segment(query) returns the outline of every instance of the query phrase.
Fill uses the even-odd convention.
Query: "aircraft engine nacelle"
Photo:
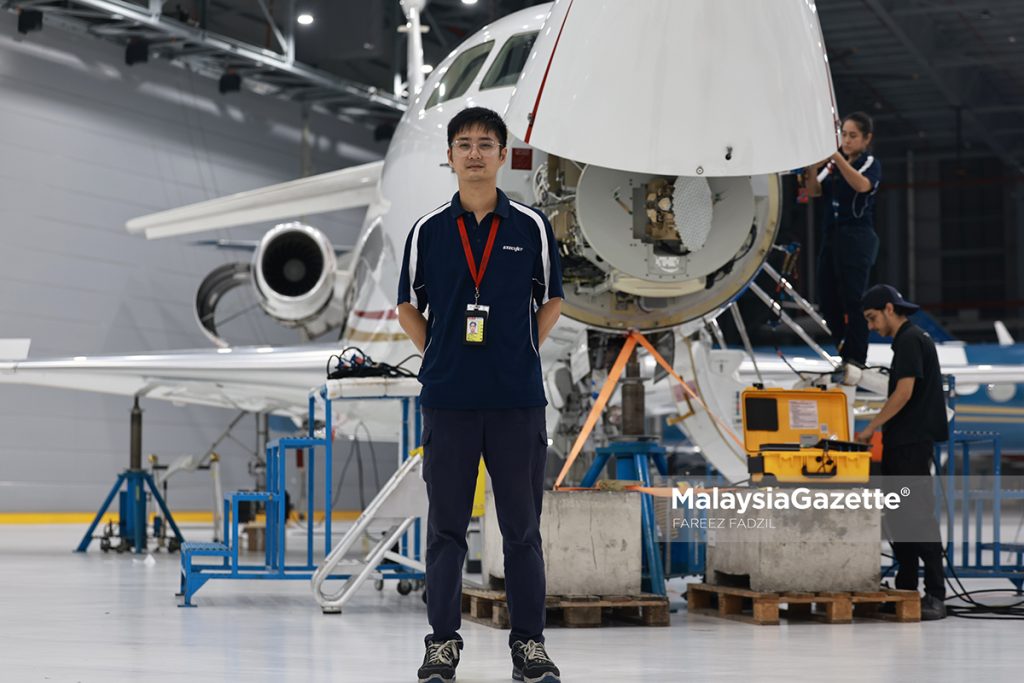
[[[254,285],[260,297],[260,305],[266,313],[285,326],[298,328],[308,337],[312,338],[342,324],[345,318],[343,290],[348,281],[338,271],[338,264],[333,245],[322,232],[305,224],[294,222],[278,225],[264,235],[254,255],[251,270]]]
[[[584,164],[549,155],[534,176],[534,200],[548,212],[561,249],[565,298],[562,312],[589,325],[612,330],[635,328],[649,330],[665,328],[705,316],[728,304],[751,280],[769,252],[779,224],[779,178],[775,175],[725,177],[675,176],[625,171]]]

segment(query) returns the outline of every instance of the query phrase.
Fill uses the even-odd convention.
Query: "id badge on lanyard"
[[[482,346],[486,345],[487,318],[489,313],[489,306],[471,304],[467,306],[465,317],[465,330],[464,343],[468,345]]]
[[[499,217],[495,214],[492,218],[491,228],[484,250],[479,270],[477,269],[471,248],[463,217],[458,217],[457,221],[468,267],[475,286],[474,304],[468,304],[465,311],[464,330],[464,344],[471,346],[486,346],[488,322],[490,307],[479,303],[480,293],[480,286],[490,258],[499,225]]]

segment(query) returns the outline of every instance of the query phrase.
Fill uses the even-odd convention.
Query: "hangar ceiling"
[[[838,100],[843,111],[865,109],[886,133],[877,140],[880,153],[897,155],[911,149],[922,158],[997,157],[1018,174],[1024,169],[1024,3],[1019,0],[821,0],[817,3],[829,53]],[[120,43],[146,43],[149,58],[170,60],[215,78],[236,73],[251,90],[306,103],[350,121],[359,121],[374,127],[395,122],[404,108],[403,98],[395,94],[396,75],[404,79],[405,37],[398,30],[405,22],[398,0],[0,0],[0,5],[14,13],[42,11],[44,29],[75,30]],[[425,63],[436,64],[467,36],[494,19],[539,2],[532,0],[430,0],[423,14]],[[293,20],[301,12],[315,16],[313,24],[302,26]],[[289,44],[294,36],[294,61],[289,61]]]

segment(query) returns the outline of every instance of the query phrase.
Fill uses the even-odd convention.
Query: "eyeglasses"
[[[476,143],[465,140],[456,140],[451,146],[453,153],[462,156],[469,156],[474,146],[481,156],[495,156],[502,147],[496,141],[484,139]]]

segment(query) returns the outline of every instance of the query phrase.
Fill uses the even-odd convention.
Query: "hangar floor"
[[[324,616],[318,611],[305,582],[211,582],[197,595],[198,609],[185,610],[175,607],[179,557],[160,554],[150,566],[138,558],[90,551],[86,556],[71,553],[83,530],[77,526],[7,526],[0,529],[0,680],[16,682],[212,681],[395,682],[415,680],[426,625],[425,608],[417,595],[402,597],[390,586],[380,593],[365,587],[341,616]],[[563,670],[563,680],[597,682],[706,680],[781,681],[807,680],[906,681],[1019,680],[1024,660],[1021,624],[955,619],[921,624],[865,623],[826,626],[807,623],[759,627],[688,614],[682,606],[672,617],[671,628],[630,627],[548,631],[549,651]],[[468,644],[457,677],[464,683],[510,681],[505,632],[467,623],[462,632]],[[673,581],[675,603],[683,583]],[[994,586],[974,581],[972,588]]]

